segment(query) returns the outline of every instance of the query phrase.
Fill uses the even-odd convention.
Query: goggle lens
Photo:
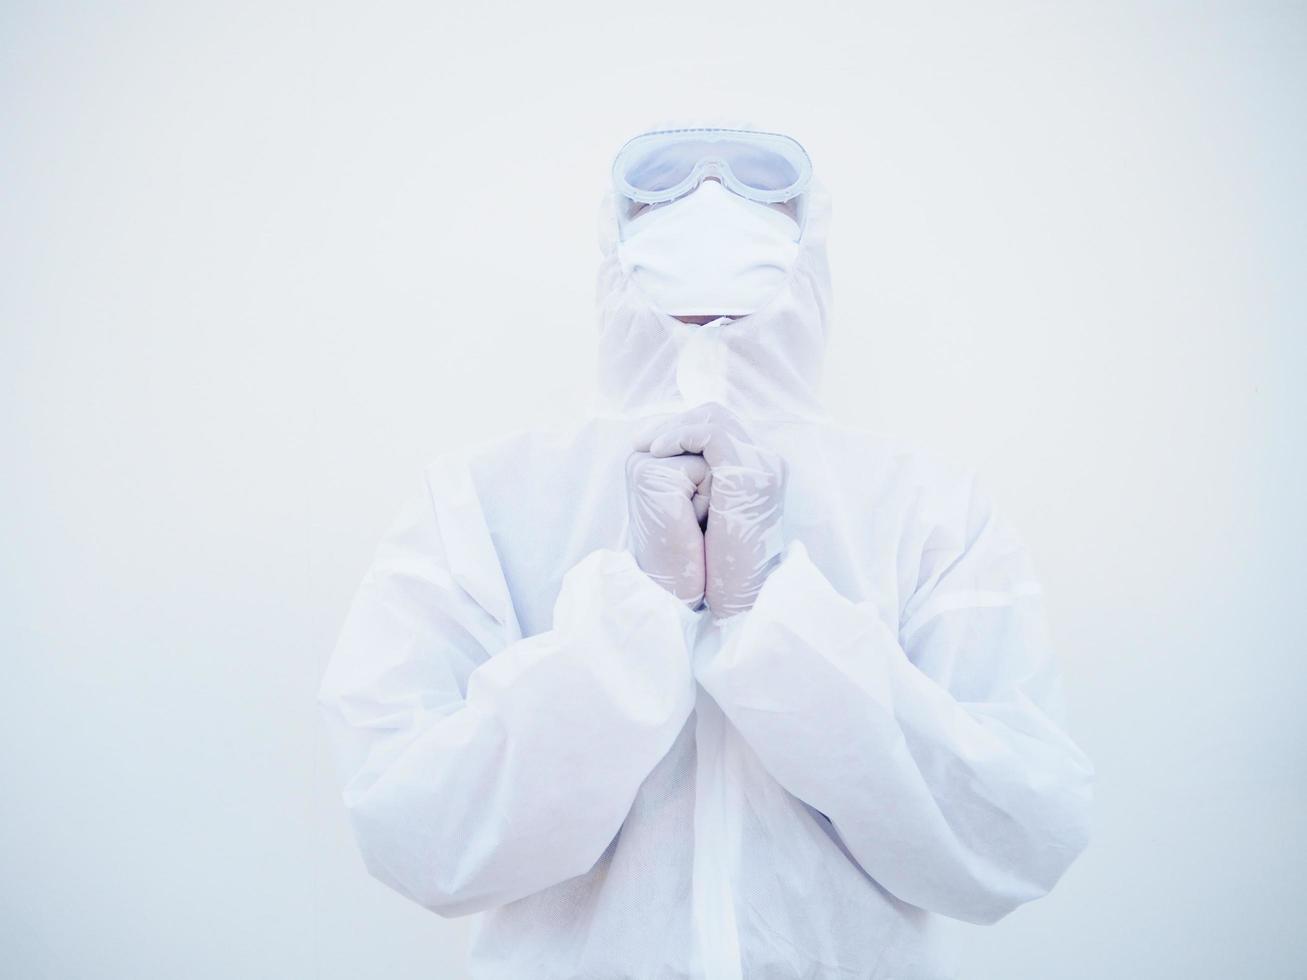
[[[764,148],[738,142],[709,142],[695,141],[654,147],[644,156],[633,161],[625,176],[628,183],[639,190],[655,193],[667,190],[686,180],[701,162],[718,162],[728,167],[737,180],[751,188],[764,191],[776,191],[795,185],[800,176],[794,165],[780,155]]]
[[[721,131],[682,131],[646,134],[633,140],[624,147],[615,162],[614,175],[619,190],[637,200],[654,203],[665,196],[669,199],[689,190],[706,176],[718,176],[741,193],[770,201],[783,201],[802,192],[810,175],[811,167],[805,151],[795,140],[775,134]]]

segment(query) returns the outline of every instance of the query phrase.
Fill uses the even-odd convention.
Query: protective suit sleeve
[[[933,554],[934,566],[904,608],[908,614],[898,631],[888,626],[871,601],[856,604],[839,595],[797,542],[767,580],[752,611],[725,621],[721,645],[696,665],[697,677],[779,783],[826,818],[862,869],[896,897],[912,905],[974,923],[994,923],[1020,904],[1047,893],[1085,845],[1093,772],[1087,759],[1058,725],[1057,676],[1044,638],[1043,619],[1023,548],[985,516],[967,529],[960,551]]]
[[[498,624],[458,583],[450,568],[439,522],[426,494],[411,505],[380,549],[357,594],[318,695],[339,756],[346,804],[367,868],[383,882],[441,915],[462,915],[511,902],[589,870],[618,832],[641,783],[669,749],[692,709],[694,692],[687,639],[697,617],[645,575],[626,552],[595,550],[564,576],[550,631],[507,643]]]

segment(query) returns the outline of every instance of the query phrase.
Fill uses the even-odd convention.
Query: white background
[[[0,13],[0,822],[0,975],[28,978],[459,978],[467,923],[441,921],[368,879],[351,845],[312,695],[371,548],[431,455],[587,407],[594,324],[595,208],[619,141],[662,120],[726,115],[792,133],[807,145],[836,203],[831,245],[837,302],[827,399],[838,416],[980,464],[1041,564],[1074,712],[1074,732],[1100,769],[1094,843],[1053,894],[988,930],[966,929],[970,979],[1306,976],[1307,758],[1303,613],[1307,316],[1307,7],[1286,3],[1007,4],[921,9],[826,3],[489,7],[432,4],[5,4]]]

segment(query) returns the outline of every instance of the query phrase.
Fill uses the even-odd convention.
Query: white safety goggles
[[[631,139],[617,152],[612,171],[614,189],[624,205],[618,208],[623,225],[647,208],[674,201],[696,189],[706,179],[718,179],[726,189],[744,198],[767,205],[789,205],[794,218],[802,225],[802,196],[811,181],[812,167],[808,154],[796,140],[781,134],[729,129],[707,128],[649,132]]]

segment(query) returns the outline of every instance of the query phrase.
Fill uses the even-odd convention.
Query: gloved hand
[[[674,455],[656,457],[646,452],[635,452],[628,458],[626,472],[631,550],[639,567],[657,583],[693,608],[698,608],[703,601],[705,584],[705,559],[703,527],[708,510],[709,467],[701,455]]]
[[[750,610],[769,573],[779,562],[783,547],[782,520],[786,473],[784,461],[779,455],[756,444],[736,417],[719,404],[706,404],[660,424],[637,441],[637,450],[657,459],[682,459],[687,454],[700,454],[708,466],[710,482],[703,490],[709,496],[705,541],[705,597],[712,614],[719,619]]]

